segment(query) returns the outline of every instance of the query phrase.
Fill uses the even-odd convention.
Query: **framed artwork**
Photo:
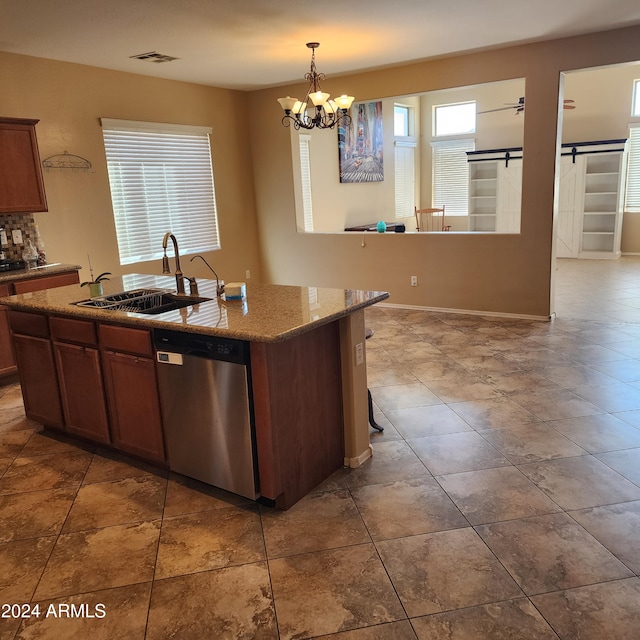
[[[351,108],[351,124],[345,127],[339,126],[338,133],[340,183],[382,182],[384,178],[383,165],[382,101],[354,103]]]

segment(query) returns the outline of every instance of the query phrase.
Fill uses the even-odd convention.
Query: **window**
[[[304,232],[313,232],[313,222],[312,199],[311,180],[310,157],[310,144],[311,136],[307,135],[300,135],[299,138],[301,180],[302,194]]]
[[[476,103],[473,101],[463,103],[434,106],[434,115],[433,119],[434,125],[434,136],[438,137],[442,136],[474,133],[476,124]]]
[[[178,239],[183,253],[190,254],[220,249],[209,137],[210,128],[115,120],[102,118],[102,125],[120,260],[121,265],[162,258],[162,238],[166,232],[172,231]]]
[[[395,145],[395,218],[411,217],[414,215],[415,197],[415,175],[416,171],[415,166],[416,142],[396,140]]]
[[[410,129],[409,120],[410,114],[408,106],[396,104],[394,107],[394,136],[403,136],[405,137],[410,135]]]
[[[640,122],[634,126],[630,126],[630,133],[629,140],[627,174],[625,196],[625,212],[634,213],[640,213]]]
[[[469,170],[466,152],[474,150],[475,144],[473,139],[457,139],[453,140],[432,142],[433,160],[433,185],[432,206],[437,207],[445,205],[447,215],[468,215],[468,196]]]
[[[640,80],[635,80],[633,88],[632,109],[632,117],[640,117]]]

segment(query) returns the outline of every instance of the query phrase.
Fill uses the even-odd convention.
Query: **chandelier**
[[[348,111],[354,99],[353,96],[343,95],[331,100],[330,94],[322,92],[320,86],[320,81],[325,79],[325,74],[316,72],[315,57],[315,49],[321,45],[316,42],[306,44],[312,51],[310,71],[305,75],[305,79],[310,83],[305,98],[301,101],[294,97],[279,98],[278,101],[283,109],[285,114],[282,119],[283,126],[289,127],[292,121],[296,130],[301,128],[308,129],[318,128],[323,129],[332,129],[339,123],[347,127],[351,122]]]

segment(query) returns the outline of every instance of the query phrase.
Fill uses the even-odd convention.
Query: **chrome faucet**
[[[179,252],[177,240],[171,232],[167,232],[163,239],[162,246],[164,251],[164,255],[162,259],[163,274],[170,274],[171,272],[169,265],[169,260],[166,252],[169,238],[172,240],[174,248],[175,268],[175,272],[177,292],[178,295],[185,295],[184,275],[181,269]]]
[[[194,259],[198,258],[202,260],[208,268],[212,271],[216,278],[216,292],[218,297],[221,297],[224,292],[225,284],[221,283],[218,275],[216,272],[202,255],[197,254],[192,257],[190,261],[192,262]]]

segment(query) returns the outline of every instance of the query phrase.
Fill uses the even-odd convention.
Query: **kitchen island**
[[[32,291],[73,284],[79,282],[78,272],[82,267],[78,265],[56,263],[27,269],[23,261],[4,259],[0,261],[0,297]],[[6,309],[0,306],[0,376],[12,375],[16,373],[16,365],[12,346]]]
[[[387,292],[378,292],[275,285],[247,285],[247,299],[223,301],[216,297],[216,280],[200,280],[199,295],[206,301],[156,314],[150,314],[83,305],[89,292],[76,285],[0,298],[0,303],[10,308],[10,320],[27,415],[47,426],[172,468],[171,452],[167,455],[156,369],[154,338],[161,330],[244,341],[249,346],[249,403],[251,407],[258,496],[278,508],[288,508],[343,465],[357,467],[370,456],[366,380],[364,308],[388,298]],[[144,288],[175,290],[175,281],[172,277],[131,274],[105,282],[105,295]],[[234,452],[229,451],[229,461],[232,465]]]

